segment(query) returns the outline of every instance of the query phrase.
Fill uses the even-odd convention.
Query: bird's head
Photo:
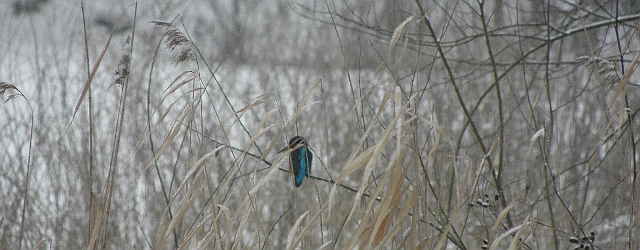
[[[278,152],[279,153],[281,153],[287,150],[288,149],[293,149],[299,147],[306,146],[307,144],[306,140],[303,137],[299,136],[293,136],[289,141],[288,146],[287,146]]]

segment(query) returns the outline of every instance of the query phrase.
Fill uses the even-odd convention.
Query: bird
[[[309,148],[307,141],[301,136],[293,136],[289,141],[288,145],[277,153],[282,153],[289,149],[293,149],[289,156],[289,172],[293,174],[295,178],[294,181],[296,187],[300,187],[302,183],[305,176],[309,179],[310,175],[313,155]]]

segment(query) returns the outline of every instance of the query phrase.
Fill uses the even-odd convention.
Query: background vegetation
[[[5,103],[0,110],[0,249],[216,249],[353,248],[410,249],[640,249],[638,159],[638,76],[640,8],[634,1],[455,1],[257,1],[253,0],[123,1],[14,0],[1,3],[0,90]],[[312,176],[296,189],[287,171],[287,155],[275,153],[295,134],[306,138],[314,152]]]

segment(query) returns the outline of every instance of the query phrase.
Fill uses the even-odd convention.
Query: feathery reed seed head
[[[187,61],[196,61],[196,56],[195,49],[185,34],[173,25],[169,23],[161,21],[152,21],[153,24],[160,26],[168,27],[167,31],[164,33],[165,41],[165,45],[168,50],[172,51],[178,47],[180,47],[180,52],[174,61],[175,65],[176,64]]]
[[[130,36],[127,36],[124,43],[123,52],[121,57],[118,63],[117,69],[115,73],[117,77],[114,83],[120,86],[124,86],[123,85],[130,72],[131,56],[131,41]]]

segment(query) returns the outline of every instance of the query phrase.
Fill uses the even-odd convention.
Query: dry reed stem
[[[34,114],[33,109],[29,101],[19,89],[13,85],[9,84],[5,82],[0,82],[0,96],[7,94],[7,91],[9,91],[8,97],[5,99],[5,103],[12,99],[16,97],[22,97],[26,101],[28,106],[30,110],[30,125],[29,142],[27,156],[27,163],[25,173],[25,177],[24,186],[22,207],[20,213],[20,223],[18,241],[18,248],[21,249],[24,232],[24,225],[26,217],[26,210],[28,202],[30,184],[31,160],[32,143],[33,141]],[[2,221],[0,218],[0,225]]]
[[[89,89],[93,79],[102,60],[110,44],[112,36],[115,32],[115,30],[122,19],[126,13],[126,8],[121,14],[113,29],[110,34],[104,47],[102,51],[89,74],[89,76],[84,85],[83,90],[75,106],[71,122],[70,121],[69,127],[73,121],[77,112],[85,97]],[[67,132],[68,130],[69,128],[67,128]]]

